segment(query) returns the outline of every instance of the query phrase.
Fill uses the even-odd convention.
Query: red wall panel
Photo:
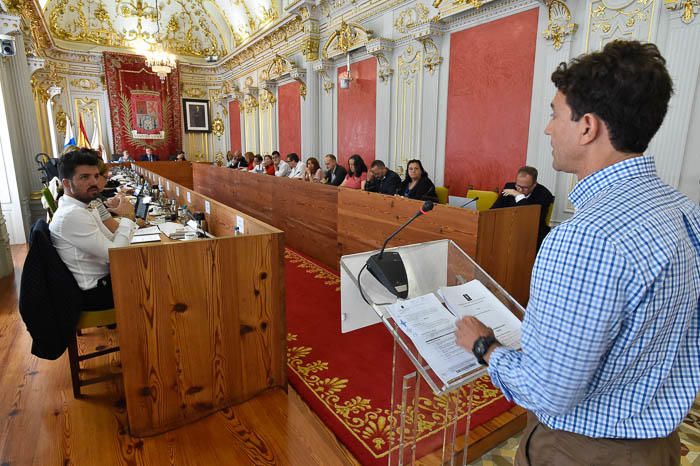
[[[445,184],[453,195],[464,195],[469,184],[476,189],[499,189],[505,182],[514,180],[517,169],[525,163],[526,158],[538,16],[538,8],[530,10],[466,30],[451,34],[449,84],[448,91]]]
[[[231,150],[234,152],[242,149],[241,138],[240,109],[239,103],[235,100],[229,101],[229,114],[230,134]]]
[[[300,158],[304,158],[301,153],[301,134],[300,93],[299,95],[300,85],[299,81],[283,85],[278,88],[278,150],[284,159],[288,153],[294,152],[298,154]]]
[[[352,154],[360,154],[368,167],[375,157],[376,123],[376,59],[371,58],[355,63],[351,63],[352,82],[349,89],[341,89],[336,81],[336,86],[338,94],[338,154],[335,154],[343,166],[347,166],[347,161]],[[338,67],[338,74],[345,72],[346,66]]]

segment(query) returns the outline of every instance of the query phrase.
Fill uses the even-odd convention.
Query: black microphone
[[[367,260],[366,265],[369,272],[391,293],[400,298],[406,298],[408,295],[408,281],[405,267],[399,253],[397,252],[384,252],[389,241],[416,219],[421,216],[432,210],[434,206],[433,201],[425,201],[421,209],[410,219],[402,225],[386,239],[379,253],[373,255]]]
[[[463,208],[479,200],[479,198],[478,196],[469,200],[469,201],[459,207]]]

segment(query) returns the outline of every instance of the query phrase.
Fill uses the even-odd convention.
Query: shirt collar
[[[634,178],[648,176],[654,176],[656,173],[655,164],[653,158],[648,156],[637,156],[619,162],[595,172],[581,180],[577,183],[569,195],[569,199],[577,210],[583,207],[595,196],[607,188],[622,181]]]
[[[59,200],[60,205],[61,204],[65,204],[72,205],[79,207],[86,208],[89,206],[88,205],[68,195],[63,195]]]

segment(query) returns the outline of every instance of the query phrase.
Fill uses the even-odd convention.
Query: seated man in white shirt
[[[119,197],[111,211],[121,217],[117,229],[112,233],[104,224],[96,210],[88,209],[88,204],[99,195],[100,177],[97,152],[87,149],[78,149],[62,156],[58,166],[59,174],[65,193],[59,200],[58,208],[49,226],[52,242],[62,260],[73,274],[83,294],[83,310],[99,310],[114,307],[113,303],[108,252],[110,248],[128,246],[137,227],[134,221],[134,206],[124,197]]]
[[[273,161],[275,168],[275,176],[280,177],[287,177],[291,169],[288,163],[281,159],[281,154],[277,151],[273,151],[272,154]]]
[[[304,165],[300,163],[299,156],[295,153],[291,153],[287,155],[287,161],[291,169],[288,175],[289,178],[294,178],[303,179],[304,171]]]

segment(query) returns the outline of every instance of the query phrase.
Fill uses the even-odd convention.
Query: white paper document
[[[159,234],[160,232],[158,226],[150,226],[152,227],[147,227],[138,229],[134,234],[136,236],[148,235]]]
[[[156,233],[158,234],[142,235],[134,235],[131,241],[131,244],[136,244],[152,242],[159,242],[161,241],[160,234]]]
[[[504,346],[515,349],[520,349],[521,335],[521,322],[501,301],[477,279],[461,285],[448,287],[441,287],[438,292],[444,300],[448,308],[460,319],[465,316],[471,316],[475,317],[488,327],[493,329],[496,339]]]
[[[412,341],[420,354],[439,378],[446,384],[453,379],[480,367],[475,357],[469,352],[458,346],[455,341],[455,316],[442,305],[433,293],[385,306],[396,323]]]

